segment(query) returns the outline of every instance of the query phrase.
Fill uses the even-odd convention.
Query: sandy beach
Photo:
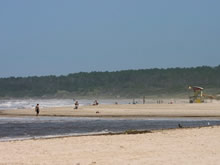
[[[71,107],[66,107],[44,108],[40,108],[40,116],[62,116],[85,117],[220,117],[220,102],[215,103],[193,104],[137,104],[135,105],[131,104],[109,105],[105,105],[91,106],[93,105],[85,106],[81,106],[76,110]],[[35,114],[34,109],[18,109],[16,110],[1,110],[0,113],[1,116],[34,116]]]
[[[73,137],[66,137],[46,139],[42,139],[15,141],[0,142],[0,165],[40,164],[48,165],[61,164],[71,165],[118,164],[162,164],[177,164],[181,165],[192,164],[206,165],[208,164],[217,165],[220,161],[220,126],[211,126],[213,127],[175,129],[155,131],[151,133],[125,135],[127,134],[117,135],[83,136]],[[207,118],[211,117],[216,118],[220,117],[220,103],[207,103],[205,104],[164,104],[110,105],[86,106],[82,106],[75,110],[71,107],[48,108],[40,109],[40,116],[53,116],[108,117],[202,117]],[[0,111],[0,115],[9,117],[18,116],[35,116],[34,109],[20,109],[18,110],[4,110]]]
[[[50,165],[54,164],[77,165],[91,165],[98,164],[102,165],[111,164],[131,164],[160,164],[166,165],[177,164],[182,165],[191,164],[208,165],[206,164],[218,165],[220,161],[220,127],[215,127],[193,128],[156,131],[152,133],[129,135],[119,135],[97,136],[70,137],[49,139],[28,140],[22,141],[0,142],[0,164],[3,165],[38,164]]]

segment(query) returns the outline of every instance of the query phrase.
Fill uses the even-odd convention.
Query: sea
[[[5,110],[28,109],[33,108],[37,105],[35,104],[40,104],[41,109],[42,108],[51,107],[55,107],[72,106],[76,100],[77,99],[3,99],[1,100],[0,98],[0,110]],[[98,99],[98,102],[101,104],[116,104],[114,103],[123,104],[131,104],[135,103],[139,104],[143,103],[143,100],[141,99]],[[178,99],[178,101],[177,101],[174,99],[166,99],[162,100],[152,99],[146,99],[145,103],[148,104],[155,104],[159,102],[166,104],[169,103],[188,103],[188,100],[184,99]],[[80,106],[85,105],[90,105],[94,103],[94,99],[80,99],[76,101],[78,101]]]
[[[6,100],[2,99],[4,100],[0,100],[0,110],[6,110],[25,109],[35,108],[36,104],[40,104],[41,109],[42,108],[53,107],[74,106],[73,105],[76,100],[77,99],[4,99]],[[79,101],[78,99],[80,107],[81,106],[84,105],[89,105],[93,103],[94,101],[95,100],[87,99],[80,99]],[[116,102],[116,100],[105,99],[103,100],[98,100],[103,104],[111,104]],[[120,104],[124,104],[129,103],[129,100],[120,100],[118,101]]]
[[[203,118],[102,118],[94,117],[96,118],[82,117],[47,117],[43,116],[23,117],[8,117],[0,116],[0,141],[8,141],[30,139],[48,138],[70,136],[79,136],[92,135],[103,134],[122,133],[129,130],[146,131],[165,129],[181,128],[198,127],[211,126],[220,125],[220,119],[208,118],[207,119]],[[9,99],[11,100],[0,100],[0,110],[14,110],[26,108],[34,108],[37,102],[43,107],[51,107],[72,106],[75,100],[69,99],[31,99],[15,100]],[[92,104],[94,100],[79,100],[80,105],[87,105]],[[113,104],[116,100],[98,100],[103,104]],[[117,100],[118,104],[128,104],[130,100]]]

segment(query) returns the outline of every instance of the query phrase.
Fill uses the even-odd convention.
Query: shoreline
[[[94,133],[74,135],[55,135],[35,137],[15,139],[3,140],[1,141],[0,139],[0,143],[8,142],[25,141],[34,140],[32,141],[42,140],[59,139],[67,138],[82,137],[91,137],[108,136],[126,135],[132,135],[147,134],[151,134],[166,131],[184,130],[196,129],[209,128],[220,127],[220,125],[212,125],[210,126],[199,126],[178,128],[170,128],[162,129],[144,130],[129,130],[120,132],[116,132],[98,133]]]
[[[54,116],[48,115],[40,115],[37,117],[67,117],[78,118],[76,117],[85,118],[104,118],[109,119],[114,118],[116,119],[121,118],[128,119],[132,119],[137,118],[135,119],[148,118],[159,118],[157,119],[164,118],[184,118],[201,119],[220,119],[220,115],[206,116],[197,115],[193,116],[185,116],[171,115],[165,116],[167,115],[157,115],[153,116],[147,115],[98,115],[100,116],[92,115],[59,115],[52,115]],[[20,114],[22,115],[16,114],[0,114],[0,117],[34,117],[37,115],[26,115]]]
[[[218,140],[220,137],[220,126],[211,126],[213,127],[192,128],[174,129],[154,131],[152,133],[136,134],[132,134],[93,136],[68,137],[64,137],[48,139],[36,139],[20,141],[0,142],[1,147],[0,150],[1,157],[0,158],[0,164],[10,165],[11,164],[44,164],[46,165],[55,164],[77,165],[82,164],[93,165],[97,164],[101,165],[120,164],[124,165],[127,164],[164,164],[162,165],[177,164],[181,165],[190,164],[198,164],[202,165],[211,164],[215,165],[219,164],[220,158],[220,141]]]
[[[110,104],[103,104],[96,106],[88,105],[90,106],[81,106],[76,111],[72,106],[66,107],[60,107],[40,108],[40,112],[39,116],[64,117],[89,117],[112,118],[121,118],[119,117],[127,118],[134,117],[132,118],[151,117],[180,117],[184,118],[188,117],[197,118],[220,118],[220,103],[214,103],[216,104],[208,103],[203,104],[135,104],[137,105],[129,104],[122,104],[118,105]],[[34,109],[18,109],[14,110],[0,110],[0,116],[14,117],[19,116],[35,116],[35,112]]]
[[[119,164],[123,165],[132,164],[161,164],[165,165],[176,164],[180,165],[191,164],[198,164],[203,165],[210,164],[217,165],[220,161],[220,135],[220,126],[211,126],[197,127],[172,128],[168,129],[152,130],[151,133],[143,133],[133,132],[133,134],[113,134],[93,135],[65,136],[30,139],[6,141],[0,141],[0,164],[10,165],[11,164],[33,164],[56,165],[60,164],[73,165],[104,165]],[[71,107],[40,108],[40,117],[88,117],[107,118],[105,117],[120,118],[124,117],[131,118],[143,118],[147,117],[160,118],[188,118],[192,117],[197,119],[200,118],[207,119],[220,117],[220,104],[214,104],[209,103],[205,104],[163,104],[109,105],[87,106],[82,106],[75,110]],[[0,117],[12,117],[35,116],[34,109],[20,109],[16,110],[0,110]]]

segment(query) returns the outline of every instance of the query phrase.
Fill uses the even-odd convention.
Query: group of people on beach
[[[78,109],[79,105],[78,101],[75,101],[75,105],[74,109]]]
[[[78,109],[79,105],[79,102],[76,100],[74,104],[74,109]],[[92,105],[96,106],[100,104],[97,102],[99,101],[95,100]]]
[[[94,105],[99,105],[98,101],[96,99],[93,104]]]
[[[36,116],[38,116],[40,112],[40,108],[38,103],[35,107]],[[79,106],[79,102],[76,100],[74,104],[74,109],[78,109]],[[99,105],[98,101],[96,99],[92,105]]]

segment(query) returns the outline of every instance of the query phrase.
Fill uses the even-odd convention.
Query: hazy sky
[[[58,75],[78,72],[83,71],[110,71],[132,69],[163,68],[172,67],[188,67],[205,65],[212,66],[220,65],[220,0],[0,0],[0,77],[18,76],[49,75]]]

